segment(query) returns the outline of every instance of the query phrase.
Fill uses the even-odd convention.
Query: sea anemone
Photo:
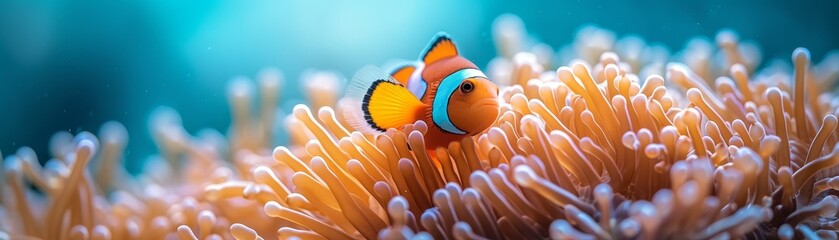
[[[319,83],[305,86],[314,109],[300,104],[284,119],[275,112],[282,75],[278,70],[265,70],[258,78],[258,87],[244,76],[230,82],[228,95],[234,120],[226,136],[214,130],[203,130],[193,136],[184,129],[177,111],[163,107],[153,113],[150,128],[161,154],[148,159],[144,173],[132,178],[122,167],[122,152],[128,140],[126,129],[117,122],[106,122],[98,134],[58,132],[50,141],[51,159],[41,166],[33,150],[25,147],[5,158],[0,214],[0,238],[30,239],[257,239],[278,237],[282,239],[536,239],[781,238],[836,238],[839,230],[839,133],[839,98],[828,92],[839,75],[839,53],[830,53],[820,64],[812,64],[808,50],[800,47],[792,53],[793,73],[778,64],[756,71],[762,59],[755,44],[742,40],[731,30],[720,31],[714,44],[700,37],[690,41],[685,49],[672,56],[661,44],[648,44],[638,36],[617,37],[613,32],[592,26],[581,28],[575,41],[555,54],[550,46],[529,38],[520,19],[508,14],[495,20],[493,34],[500,56],[490,62],[487,72],[501,87],[501,116],[484,133],[426,152],[423,138],[428,126],[422,121],[372,136],[352,131],[332,106],[339,106],[339,74],[318,71],[304,76]],[[271,148],[275,122],[281,122],[290,144]],[[258,94],[260,106],[250,106]]]

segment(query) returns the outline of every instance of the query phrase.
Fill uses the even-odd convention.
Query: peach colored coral
[[[150,158],[143,174],[132,178],[122,168],[121,161],[128,134],[120,123],[107,122],[97,136],[86,132],[73,136],[62,131],[51,140],[52,157],[43,168],[31,148],[23,148],[7,156],[0,212],[0,239],[376,239],[530,239],[793,238],[837,238],[839,202],[839,137],[837,133],[839,98],[828,92],[839,75],[839,54],[829,54],[821,63],[813,64],[807,49],[797,48],[792,55],[792,72],[781,67],[756,68],[762,60],[758,50],[731,31],[720,32],[715,43],[697,38],[673,56],[665,49],[636,37],[617,38],[613,32],[589,26],[579,30],[576,41],[555,51],[546,43],[531,43],[518,17],[506,15],[494,22],[494,38],[501,54],[484,70],[501,86],[501,116],[483,133],[426,153],[422,136],[428,127],[421,121],[380,135],[366,135],[350,130],[333,108],[341,91],[336,73],[307,74],[324,84],[306,85],[310,101],[318,110],[299,104],[286,119],[274,119],[282,74],[275,69],[260,73],[258,84],[242,77],[231,82],[228,93],[234,120],[227,135],[206,129],[193,136],[184,129],[176,111],[163,107],[154,113],[150,126],[161,153]],[[289,136],[290,145],[275,147],[270,145],[276,121]],[[259,107],[251,106],[258,95]]]

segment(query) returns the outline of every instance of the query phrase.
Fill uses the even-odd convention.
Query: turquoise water
[[[679,49],[693,36],[713,37],[721,28],[735,29],[742,38],[758,42],[763,49],[764,63],[773,58],[788,60],[793,48],[801,46],[809,48],[817,62],[829,51],[839,48],[839,1],[793,1],[732,2],[719,0],[707,1],[553,1],[521,3],[478,1],[342,2],[288,1],[17,1],[1,0],[0,8],[0,152],[11,153],[21,146],[32,146],[45,161],[49,137],[56,131],[98,131],[99,126],[110,119],[120,121],[129,129],[130,139],[126,161],[133,171],[155,149],[147,130],[148,115],[156,106],[167,105],[179,111],[188,131],[194,133],[207,126],[225,133],[230,121],[225,88],[228,80],[237,75],[255,76],[263,67],[276,66],[285,73],[281,107],[287,112],[301,99],[299,77],[305,69],[335,70],[347,77],[365,64],[381,64],[393,59],[414,59],[434,33],[444,30],[453,36],[465,56],[483,67],[496,54],[490,34],[492,22],[499,14],[512,13],[521,17],[530,33],[555,47],[569,43],[575,31],[588,23],[615,31],[619,35],[638,34],[650,42],[660,42],[672,50]]]

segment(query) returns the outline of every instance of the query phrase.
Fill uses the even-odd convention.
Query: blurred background
[[[276,1],[162,0],[132,1],[0,0],[0,152],[12,153],[22,146],[33,147],[44,162],[48,157],[48,139],[57,131],[76,133],[83,131],[97,132],[102,123],[113,119],[126,125],[130,138],[125,159],[130,171],[136,172],[142,161],[156,150],[148,130],[148,115],[159,105],[169,105],[181,114],[185,128],[192,133],[210,127],[226,133],[230,120],[225,87],[234,76],[254,77],[263,67],[278,67],[285,75],[280,106],[288,113],[294,104],[302,102],[300,76],[307,69],[333,70],[350,77],[356,69],[368,64],[382,64],[394,59],[415,59],[437,31],[448,31],[459,45],[462,54],[483,68],[496,53],[490,31],[494,19],[505,12],[519,15],[532,35],[556,48],[571,42],[577,29],[589,23],[615,31],[617,35],[638,34],[648,42],[658,42],[674,51],[682,48],[687,40],[698,35],[712,38],[722,28],[737,30],[742,39],[754,40],[762,46],[764,62],[775,57],[788,61],[792,50],[800,46],[810,48],[815,63],[830,50],[839,48],[839,1],[758,1],[733,2],[726,0],[692,1],[552,1],[521,3],[493,1]]]

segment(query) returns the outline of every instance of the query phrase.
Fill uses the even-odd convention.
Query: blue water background
[[[125,159],[132,172],[136,172],[142,161],[156,151],[146,126],[149,114],[156,106],[167,105],[179,111],[187,130],[193,133],[206,126],[226,133],[230,118],[225,93],[226,81],[237,75],[255,76],[262,67],[275,66],[285,73],[286,81],[281,94],[281,106],[286,112],[301,99],[299,77],[301,72],[311,68],[337,71],[347,77],[363,65],[384,63],[392,59],[414,59],[435,32],[446,31],[455,37],[463,54],[482,67],[496,54],[490,32],[493,19],[503,13],[513,13],[521,17],[532,34],[555,47],[569,43],[573,34],[581,25],[592,24],[615,31],[619,36],[631,33],[642,35],[648,42],[660,42],[672,49],[680,49],[689,38],[699,35],[711,37],[722,28],[735,29],[743,39],[756,40],[764,50],[764,59],[779,58],[787,60],[794,47],[808,46],[817,62],[829,50],[839,48],[839,1],[645,1],[329,1],[288,1],[150,0],[146,1],[58,0],[1,0],[0,5],[0,151],[7,155],[22,146],[32,146],[46,161],[48,139],[56,130],[97,132],[101,124],[114,119],[125,124],[131,136]]]

